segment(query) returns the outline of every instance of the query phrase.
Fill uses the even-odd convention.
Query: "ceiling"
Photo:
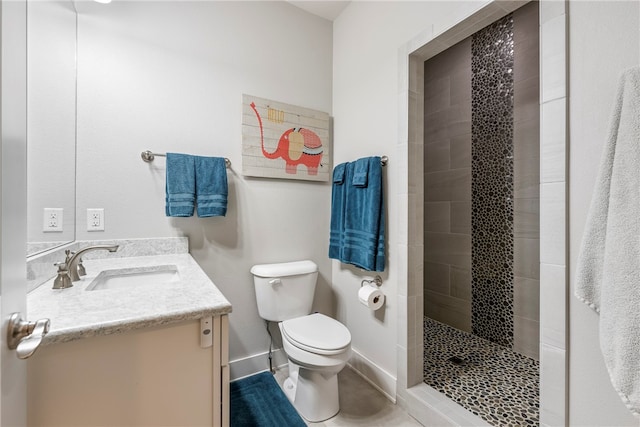
[[[343,11],[350,2],[350,1],[327,0],[321,1],[308,1],[302,0],[300,1],[287,1],[291,4],[313,14],[332,21],[336,19],[339,14]]]

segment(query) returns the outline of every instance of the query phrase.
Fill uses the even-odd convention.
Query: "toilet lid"
[[[351,344],[351,335],[348,329],[341,323],[331,318],[320,313],[315,313],[310,315],[287,320],[282,322],[282,330],[288,339],[290,343],[304,350],[319,354],[325,354],[327,355],[340,353]]]

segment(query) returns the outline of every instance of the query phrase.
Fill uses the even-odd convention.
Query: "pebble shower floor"
[[[424,322],[424,340],[425,344],[424,365],[424,382],[456,402],[471,412],[497,427],[539,426],[539,362],[514,352],[507,348],[425,317]]]

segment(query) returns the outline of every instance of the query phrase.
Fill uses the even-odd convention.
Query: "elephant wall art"
[[[243,175],[269,177],[326,181],[331,171],[329,159],[329,117],[326,113],[244,95],[243,100]]]

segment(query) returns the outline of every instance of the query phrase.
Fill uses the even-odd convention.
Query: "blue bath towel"
[[[332,195],[331,226],[329,257],[345,263],[352,264],[369,271],[384,271],[385,263],[385,216],[383,199],[382,170],[380,157],[373,156],[343,165],[345,170],[343,183],[334,182]]]
[[[345,203],[346,192],[345,190],[347,186],[344,183],[347,163],[338,164],[334,169],[333,174],[332,200],[331,205],[330,236],[329,253],[329,257],[335,259],[341,259],[343,243],[343,234],[344,227],[343,214]]]
[[[175,217],[188,217],[193,215],[195,200],[195,165],[193,156],[185,154],[171,153],[167,153],[166,172],[166,203],[165,212],[166,216]]]
[[[228,188],[226,166],[224,158],[218,157],[209,157],[195,156],[195,166],[197,205],[197,212],[199,217],[226,216],[227,206]]]

